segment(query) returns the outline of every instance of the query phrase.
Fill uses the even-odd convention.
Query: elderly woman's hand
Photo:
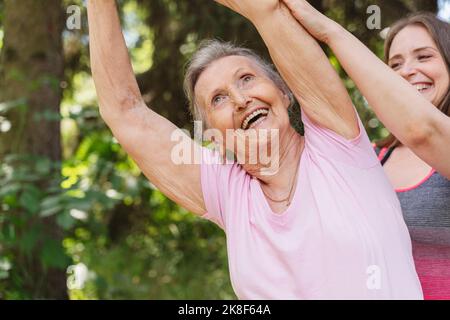
[[[250,20],[263,17],[272,11],[280,7],[280,0],[214,0],[214,1],[223,5],[242,15]]]
[[[321,13],[305,0],[281,0],[290,10],[292,14],[301,25],[314,37],[318,40],[322,42],[328,43],[330,38],[335,31],[339,30],[340,26],[338,24]]]

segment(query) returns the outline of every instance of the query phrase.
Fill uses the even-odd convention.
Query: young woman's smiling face
[[[401,30],[394,38],[389,53],[389,66],[415,87],[425,98],[437,107],[449,89],[450,79],[446,64],[435,42],[424,26],[418,25],[410,25]]]

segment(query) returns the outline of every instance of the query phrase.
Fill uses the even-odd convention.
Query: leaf
[[[51,161],[47,158],[39,158],[36,163],[36,172],[42,175],[46,175],[50,173],[51,169]]]
[[[19,107],[26,105],[27,101],[25,98],[15,100],[1,103],[0,104],[0,114],[3,113],[5,113],[14,108]]]
[[[39,211],[40,207],[39,191],[33,190],[36,188],[26,188],[28,189],[24,190],[19,199],[19,204],[28,211],[28,212],[33,214]]]
[[[42,264],[47,268],[52,268],[65,269],[69,263],[69,259],[65,253],[62,245],[60,242],[53,239],[47,239],[44,243],[40,255]]]
[[[91,210],[92,208],[92,203],[93,201],[87,198],[81,198],[83,199],[75,198],[68,198],[67,201],[67,207],[72,209],[72,208],[87,212]]]
[[[11,207],[17,207],[17,196],[9,194],[10,195],[5,195],[2,200],[3,204],[7,205]]]
[[[55,214],[59,212],[63,209],[61,202],[62,199],[60,195],[55,195],[57,196],[50,196],[45,198],[41,203],[40,210],[41,208],[39,216],[43,217],[47,217]]]
[[[36,245],[38,240],[38,237],[40,233],[42,228],[38,225],[32,227],[27,231],[23,233],[19,240],[19,246],[24,253],[26,254],[30,254]]]
[[[63,206],[59,205],[57,206],[51,207],[47,209],[43,210],[41,210],[39,215],[44,218],[47,217],[57,214],[57,213],[62,211],[64,208]]]
[[[68,211],[64,211],[63,213],[57,216],[56,220],[57,224],[65,230],[70,230],[76,224],[76,220],[72,217]]]
[[[8,271],[0,270],[0,280],[3,280],[8,278],[9,277],[9,273]]]
[[[54,112],[49,110],[45,110],[41,112],[37,112],[33,114],[33,120],[37,122],[44,121],[61,121],[62,119],[62,117],[60,113],[58,112]]]
[[[20,183],[11,183],[4,186],[0,187],[0,197],[2,197],[8,195],[14,195],[19,191],[21,190],[22,186]]]

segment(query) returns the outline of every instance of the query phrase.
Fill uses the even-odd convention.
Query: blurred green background
[[[86,3],[80,0],[0,0],[0,299],[235,299],[228,273],[225,237],[223,231],[211,223],[199,219],[170,201],[149,183],[113,137],[99,116],[95,92],[89,67]],[[125,36],[142,92],[148,105],[180,127],[192,130],[192,122],[182,90],[183,67],[202,39],[216,37],[250,47],[267,58],[267,52],[259,36],[249,22],[210,0],[118,0]],[[345,26],[381,57],[383,44],[379,30],[369,30],[366,26],[368,5],[375,4],[381,7],[382,29],[410,12],[426,10],[448,15],[450,3],[444,0],[359,0],[355,1],[313,0],[312,4]],[[387,133],[331,53],[327,52],[331,61],[342,76],[372,140],[386,137]],[[67,20],[74,26],[78,9],[80,28],[68,29]]]

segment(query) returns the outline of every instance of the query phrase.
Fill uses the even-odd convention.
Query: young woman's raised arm
[[[356,84],[382,122],[402,143],[408,147],[426,162],[446,177],[450,178],[450,118],[443,114],[430,102],[425,99],[416,89],[384,63],[355,37],[342,27],[319,12],[306,1],[302,0],[282,0],[291,10],[293,15],[308,31],[313,36],[329,45],[334,52],[343,67]]]
[[[187,164],[177,165],[171,158],[172,149],[179,141],[171,141],[171,136],[177,127],[147,107],[143,101],[132,68],[124,39],[121,30],[115,0],[88,0],[88,12],[90,35],[90,51],[92,72],[99,100],[100,114],[122,146],[138,165],[147,178],[166,195],[179,204],[192,212],[202,215],[206,212],[201,189],[200,176],[200,166],[196,164]],[[188,148],[201,148],[186,136],[185,140]]]
[[[286,6],[281,4],[279,0],[215,0],[248,18],[254,24],[267,46],[275,65],[301,105],[303,110],[312,120],[321,125],[336,132],[347,139],[351,139],[357,136],[359,132],[357,117],[351,100],[341,80],[318,43],[294,18]]]

